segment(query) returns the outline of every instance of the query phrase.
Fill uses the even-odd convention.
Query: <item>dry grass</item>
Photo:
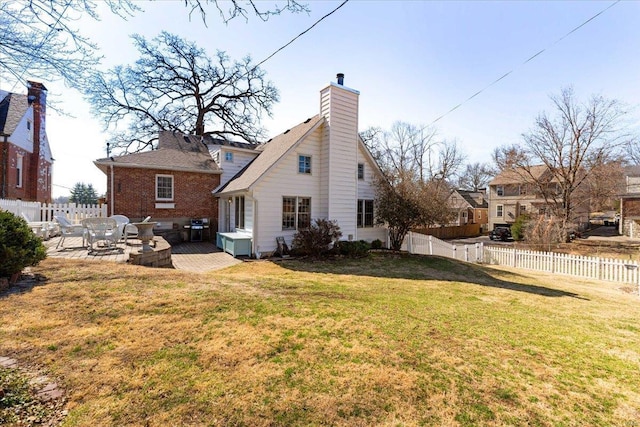
[[[0,354],[45,366],[67,389],[69,414],[64,425],[241,425],[256,426],[279,425],[449,425],[632,426],[640,417],[640,299],[614,285],[467,265],[437,258],[375,256],[368,260],[323,262],[247,263],[207,275],[110,264],[84,264],[63,260],[47,260],[34,270],[49,280],[25,293],[0,296]]]

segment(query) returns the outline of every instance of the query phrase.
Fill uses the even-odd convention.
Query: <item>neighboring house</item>
[[[386,228],[374,226],[374,181],[381,171],[358,135],[358,91],[345,87],[340,76],[337,83],[331,83],[320,92],[320,113],[264,143],[256,145],[164,132],[160,132],[157,150],[98,160],[94,162],[107,176],[107,201],[110,213],[121,214],[137,220],[149,215],[156,221],[171,223],[180,231],[193,218],[206,218],[211,225],[212,238],[217,230],[237,242],[234,254],[259,255],[274,252],[277,247],[276,238],[283,237],[289,246],[294,233],[318,218],[336,220],[342,231],[344,240],[386,240]]]
[[[489,229],[492,230],[499,226],[509,226],[514,223],[521,214],[550,214],[549,204],[544,198],[537,183],[546,181],[547,191],[558,191],[559,189],[556,181],[550,177],[546,180],[546,175],[550,175],[548,168],[542,164],[530,168],[531,178],[522,170],[512,169],[504,171],[495,177],[489,184],[488,200],[489,210]],[[578,225],[588,224],[589,214],[589,208],[588,197],[577,191],[574,195],[575,203],[574,217]]]
[[[481,229],[485,229],[488,222],[488,203],[486,195],[486,190],[482,189],[478,191],[471,191],[458,189],[453,191],[449,197],[449,203],[452,209],[455,213],[455,217],[451,223],[458,226],[469,224],[480,224]]]
[[[46,132],[46,102],[47,88],[41,83],[28,81],[28,90],[27,95],[8,92],[0,90],[0,198],[7,199],[16,199],[46,203],[51,202],[51,181],[53,160]]]
[[[640,238],[640,173],[632,173],[626,176],[626,193],[621,196],[620,212],[619,231],[620,234],[633,238]]]
[[[155,150],[96,160],[94,164],[107,175],[107,201],[109,214],[120,214],[129,217],[131,221],[138,221],[148,216],[167,227],[173,228],[186,234],[185,226],[190,224],[191,219],[204,219],[206,224],[210,224],[210,232],[215,232],[218,202],[210,191],[219,185],[222,171],[210,154],[204,138],[165,131],[159,133],[158,146]],[[185,239],[189,236],[183,235]]]
[[[253,160],[239,156],[251,154],[242,148],[220,147],[234,155],[233,161],[240,160],[236,168],[240,170],[230,181],[224,182],[214,193],[219,199],[219,232],[235,232],[233,238],[251,240],[251,254],[258,255],[273,252],[277,248],[276,237],[283,237],[289,245],[297,230],[308,226],[312,220],[319,218],[335,220],[341,228],[344,240],[386,240],[386,229],[374,226],[374,214],[375,178],[380,176],[380,170],[358,134],[358,112],[359,92],[343,86],[343,76],[338,75],[338,83],[331,83],[320,91],[320,113],[255,148]],[[227,168],[222,160],[223,169]]]

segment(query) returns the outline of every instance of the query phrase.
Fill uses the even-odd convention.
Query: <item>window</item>
[[[17,155],[16,164],[16,187],[21,188],[23,185],[23,156],[21,155]]]
[[[28,141],[32,141],[33,139],[33,128],[32,121],[30,120],[28,120],[26,124],[27,128],[27,133]]]
[[[229,162],[233,162],[233,153],[231,152],[225,152],[225,161]]]
[[[311,174],[311,156],[309,156],[299,155],[299,166],[298,164],[299,173],[306,174]]]
[[[245,229],[245,196],[236,196],[235,199],[235,229]]]
[[[173,175],[156,175],[156,200],[173,200]]]
[[[363,180],[364,178],[364,165],[363,163],[359,163],[357,166],[357,177],[359,180]]]
[[[292,230],[310,227],[311,213],[311,198],[299,197],[283,197],[283,204],[282,227],[283,230]]]
[[[520,205],[520,215],[522,215],[526,214],[526,205]]]
[[[496,186],[496,194],[499,196],[503,196],[504,194],[504,187],[502,186]]]
[[[364,227],[373,227],[373,222],[374,216],[373,207],[374,205],[373,200],[358,200],[357,205],[357,227],[361,228]]]
[[[496,208],[496,216],[499,217],[503,217],[503,205],[497,205]]]

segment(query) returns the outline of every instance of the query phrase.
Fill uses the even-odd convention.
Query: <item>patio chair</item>
[[[125,245],[126,243],[127,236],[125,232],[127,224],[129,224],[129,218],[123,215],[111,215],[109,218],[115,219],[118,224],[119,231],[121,240],[122,239],[124,239]]]
[[[82,237],[82,247],[86,247],[86,231],[83,225],[79,224],[72,224],[65,216],[61,215],[57,215],[53,217],[58,224],[60,228],[61,237],[57,244],[56,249],[58,249],[61,245],[64,249],[64,242],[67,237]]]
[[[116,247],[121,235],[117,221],[112,218],[86,218],[81,222],[87,231],[88,251],[91,254],[97,251],[101,246],[107,249],[112,249]]]

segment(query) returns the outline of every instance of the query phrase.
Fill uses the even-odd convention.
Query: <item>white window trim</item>
[[[500,204],[496,205],[496,217],[504,218],[504,205]],[[500,211],[500,215],[499,216],[498,211]],[[501,209],[498,209],[499,208]]]
[[[224,161],[227,162],[233,163],[234,161],[234,157],[233,152],[226,151],[225,153],[224,151]]]
[[[364,163],[358,163],[357,166],[357,176],[358,180],[364,180],[365,178],[365,167]],[[362,176],[360,176],[360,167],[362,167]]]
[[[312,175],[313,171],[313,158],[311,155],[305,154],[298,154],[297,163],[297,168],[298,174],[303,175]],[[300,161],[301,157],[305,157],[309,158],[309,172],[301,172],[300,169]]]
[[[27,131],[27,137],[29,142],[32,142],[33,140],[33,133],[34,135],[33,128],[33,121],[30,119],[28,119],[26,123]]]
[[[375,225],[375,206],[372,199],[357,199],[357,206],[356,211],[357,217],[356,224],[357,228],[373,228]],[[367,215],[366,208],[367,202],[372,202],[372,225],[366,225],[366,219]],[[357,214],[361,206],[362,209],[361,216]],[[361,220],[361,225],[357,225],[359,220]]]
[[[158,201],[173,201],[174,199],[175,193],[174,188],[175,182],[174,177],[173,175],[163,174],[156,174],[155,177],[155,200]],[[158,197],[158,178],[161,177],[171,178],[171,196],[173,197],[168,198],[164,198]]]
[[[504,196],[504,186],[500,185],[497,185],[496,188],[496,195],[501,197]]]
[[[24,164],[24,156],[19,154],[16,157],[16,168],[18,172],[17,174],[17,178],[16,187],[18,188],[22,188],[23,186]]]
[[[234,206],[234,228],[244,230],[246,223],[245,224],[246,218],[246,199],[244,195],[240,196],[235,196],[233,200]],[[240,199],[242,199],[242,203],[240,203]]]

